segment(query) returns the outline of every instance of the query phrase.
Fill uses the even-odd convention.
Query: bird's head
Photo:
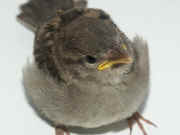
[[[134,60],[133,51],[130,40],[122,33],[112,21],[110,17],[104,11],[96,9],[74,9],[66,13],[60,12],[57,18],[54,19],[57,24],[53,24],[52,20],[51,23],[58,28],[54,31],[52,30],[53,36],[48,41],[44,40],[43,39],[41,43],[41,37],[43,38],[50,35],[50,32],[42,32],[45,28],[41,28],[37,33],[36,39],[35,52],[38,52],[39,46],[46,46],[45,45],[52,49],[47,53],[44,52],[44,55],[51,55],[46,58],[51,62],[49,63],[45,62],[46,68],[51,65],[54,65],[57,73],[53,73],[60,76],[67,81],[67,80],[71,79],[71,80],[79,78],[85,80],[90,78],[96,80],[100,80],[104,82],[107,80],[114,78],[116,79],[130,71],[132,65]],[[38,60],[39,55],[35,53],[36,62]],[[52,67],[50,67],[48,72],[52,72]],[[49,43],[52,45],[46,45]],[[41,61],[37,63],[42,63]],[[41,34],[45,33],[45,35]]]

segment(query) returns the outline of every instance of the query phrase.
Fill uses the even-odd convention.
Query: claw
[[[135,119],[139,127],[143,133],[144,135],[148,135],[147,134],[142,123],[139,121],[139,117],[135,116]]]
[[[151,121],[146,119],[137,112],[135,113],[136,117],[137,117],[145,122],[150,125],[155,126],[153,127],[158,127],[156,124]]]
[[[127,118],[128,122],[128,124],[130,131],[130,135],[132,134],[132,132],[133,122],[136,121],[139,127],[143,133],[144,135],[148,135],[147,134],[143,125],[140,121],[141,120],[145,122],[150,125],[155,126],[153,127],[157,127],[157,125],[152,122],[151,121],[146,119],[137,112],[133,114],[132,117],[131,116],[128,120]]]

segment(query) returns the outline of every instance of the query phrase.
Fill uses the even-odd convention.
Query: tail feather
[[[21,8],[21,13],[17,16],[18,20],[24,24],[26,26],[32,30],[35,31],[37,28],[39,26],[46,21],[55,15],[56,11],[60,9],[65,11],[72,8],[77,7],[85,8],[87,4],[86,0],[28,0],[30,1],[26,3],[22,5],[21,4],[20,10]]]

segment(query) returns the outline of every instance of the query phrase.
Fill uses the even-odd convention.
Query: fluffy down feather
[[[52,79],[49,75],[39,70],[36,65],[32,62],[27,64],[24,68],[23,77],[23,82],[28,101],[29,101],[38,114],[44,119],[48,121],[51,125],[56,126],[62,125],[71,126],[78,126],[88,128],[92,128],[99,127],[105,125],[128,118],[135,112],[137,111],[140,106],[145,100],[148,93],[149,85],[149,67],[148,50],[147,43],[143,39],[136,36],[132,43],[135,53],[135,61],[133,67],[133,72],[131,72],[125,77],[123,82],[119,83],[116,85],[102,86],[98,86],[98,83],[94,85],[94,89],[86,91],[70,85],[68,85],[62,81],[58,83]]]

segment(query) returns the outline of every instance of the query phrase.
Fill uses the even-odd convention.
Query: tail
[[[30,1],[26,3],[22,5],[21,4],[20,10],[21,8],[21,13],[17,16],[18,20],[27,27],[31,29],[32,31],[36,31],[37,27],[54,16],[57,10],[64,10],[64,11],[72,8],[77,7],[85,8],[87,4],[87,1],[85,0],[28,0]]]

